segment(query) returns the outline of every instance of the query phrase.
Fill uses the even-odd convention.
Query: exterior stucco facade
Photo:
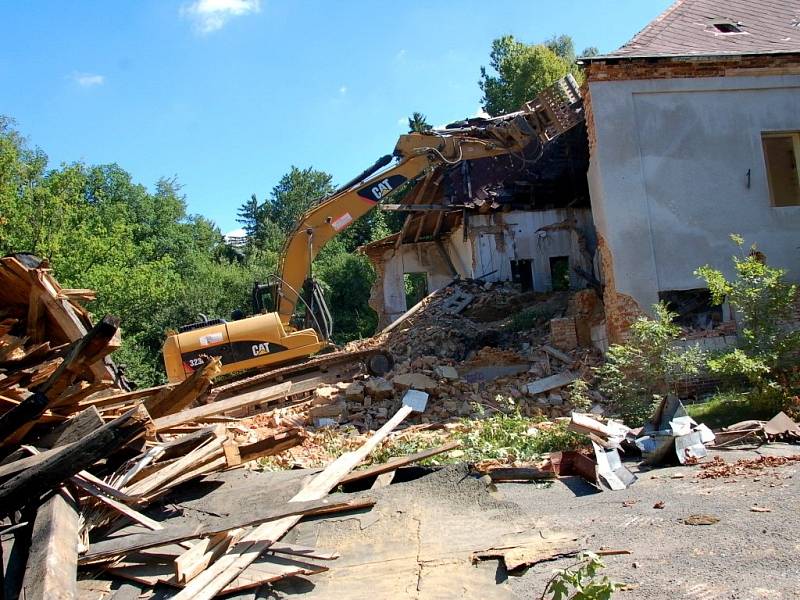
[[[735,252],[729,234],[742,234],[748,243],[756,242],[771,265],[788,269],[791,279],[800,280],[800,206],[775,207],[771,204],[761,138],[763,132],[800,131],[800,75],[681,78],[589,81],[592,119],[592,149],[588,176],[595,227],[607,255],[604,264],[606,282],[612,279],[615,293],[631,298],[645,311],[658,300],[658,292],[704,287],[692,272],[699,266],[707,263],[732,275],[730,256]]]

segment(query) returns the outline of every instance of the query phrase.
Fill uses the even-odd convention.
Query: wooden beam
[[[342,479],[340,484],[344,484],[366,478],[373,477],[378,475],[396,470],[396,469],[452,450],[460,446],[459,441],[453,441],[439,447],[404,456],[391,459],[384,463],[374,465],[364,470],[354,471]]]
[[[258,526],[245,537],[241,542],[188,584],[173,600],[211,600],[255,561],[273,543],[281,538],[300,521],[300,516],[291,516]],[[308,483],[288,502],[287,507],[293,503],[324,498],[333,490],[350,471],[370,454],[413,410],[411,406],[405,405],[358,449],[342,455]]]
[[[282,399],[290,394],[292,387],[292,382],[285,382],[277,385],[232,397],[205,405],[162,417],[154,420],[154,425],[157,432],[164,431],[182,424],[201,420],[206,417],[266,402],[271,402]]]
[[[145,400],[145,406],[152,418],[156,419],[171,414],[176,413],[191,405],[196,399],[208,389],[213,378],[221,372],[221,361],[219,357],[214,357],[197,370],[188,378],[172,389],[163,389]]]
[[[282,519],[292,516],[300,517],[349,511],[373,506],[375,501],[367,498],[336,501],[326,497],[302,502],[289,502],[281,507],[254,513],[246,517],[226,518],[215,523],[174,526],[153,532],[107,538],[91,545],[88,552],[80,557],[80,564],[86,564],[100,562],[128,553],[200,537],[205,537],[248,526]]]
[[[106,457],[143,433],[149,418],[143,408],[132,410],[90,434],[80,441],[64,447],[41,462],[18,474],[0,486],[0,513],[9,514],[24,505],[38,499],[43,493],[56,487],[77,473],[89,467],[101,458]]]
[[[56,426],[37,440],[36,445],[43,448],[54,448],[59,446],[63,446],[82,439],[93,431],[102,427],[105,423],[98,411],[95,407],[89,407],[75,415],[66,421]]]
[[[44,308],[43,304],[39,300],[39,290],[32,288],[29,294],[28,310],[26,324],[26,332],[32,343],[39,343],[45,341],[45,332],[46,324]]]
[[[77,569],[79,517],[76,502],[65,491],[58,491],[51,496],[38,508],[34,523],[30,550],[20,597],[26,600],[73,600],[77,598]]]

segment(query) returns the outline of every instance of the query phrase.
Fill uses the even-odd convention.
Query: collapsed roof
[[[538,143],[531,144],[520,155],[509,155],[462,161],[455,165],[439,168],[429,175],[429,183],[418,182],[400,199],[398,204],[384,205],[383,209],[407,212],[408,216],[401,232],[374,244],[384,244],[391,240],[397,243],[410,243],[434,239],[458,226],[466,212],[483,213],[494,211],[542,209],[589,206],[589,194],[586,176],[589,160],[589,149],[585,123],[580,123],[548,144],[542,152]]]

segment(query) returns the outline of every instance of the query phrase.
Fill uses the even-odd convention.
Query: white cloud
[[[402,61],[405,57],[406,53],[406,49],[401,49],[396,53],[395,58],[396,61]]]
[[[339,93],[340,95],[344,95],[347,93],[348,89],[349,88],[345,85],[342,85],[339,89]]]
[[[398,119],[397,124],[399,125],[403,125],[408,123],[408,121],[407,117],[402,117]]]
[[[193,2],[183,5],[180,10],[181,15],[193,20],[197,29],[200,33],[207,34],[221,29],[231,18],[259,12],[260,8],[260,0],[194,0]]]
[[[474,118],[480,117],[481,118],[491,118],[491,115],[488,114],[483,108],[484,107],[479,106],[476,111],[472,116]]]
[[[101,85],[104,83],[105,79],[103,75],[86,73],[73,73],[72,78],[77,84],[83,87],[92,87]]]

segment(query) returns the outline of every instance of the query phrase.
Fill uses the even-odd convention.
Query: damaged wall
[[[700,265],[709,264],[732,276],[731,257],[735,250],[728,237],[732,233],[742,234],[748,243],[757,242],[772,265],[787,268],[795,281],[800,275],[800,252],[797,247],[800,218],[799,206],[776,207],[771,205],[761,140],[762,131],[800,131],[800,75],[598,81],[593,79],[591,67],[589,76],[592,152],[588,174],[595,226],[604,243],[604,263],[606,281],[614,286],[606,300],[609,323],[619,333],[639,307],[647,309],[658,300],[658,291],[694,289],[702,285],[692,273]]]
[[[596,243],[590,208],[575,208],[534,211],[512,211],[504,213],[470,214],[466,228],[467,233],[465,241],[463,222],[441,241],[441,246],[435,242],[422,242],[400,245],[397,249],[391,241],[384,244],[373,243],[363,249],[377,269],[378,277],[369,303],[379,315],[379,328],[387,325],[407,310],[403,274],[425,272],[428,276],[428,291],[432,292],[445,286],[457,276],[464,278],[482,278],[488,281],[512,281],[512,261],[529,260],[533,287],[537,291],[548,291],[552,289],[551,257],[568,257],[570,269],[570,287],[574,289],[585,287],[585,282],[572,271],[573,265],[592,273],[592,257]]]

